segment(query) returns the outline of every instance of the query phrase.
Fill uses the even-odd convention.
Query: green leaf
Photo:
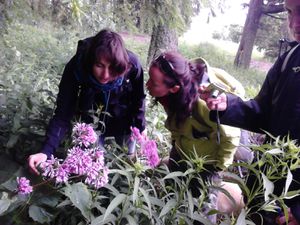
[[[163,217],[164,216],[170,211],[175,208],[175,207],[177,204],[176,200],[175,199],[171,199],[171,200],[167,202],[167,203],[163,208],[159,216],[159,218]]]
[[[91,194],[87,188],[83,183],[76,183],[71,185],[67,184],[65,190],[64,194],[69,198],[74,205],[76,207],[80,210],[82,214],[86,219],[90,220],[90,214],[91,202],[92,198]]]
[[[174,178],[181,177],[184,175],[183,172],[177,171],[175,172],[173,172],[169,174],[162,179],[166,180],[164,179],[170,179]]]
[[[200,214],[196,212],[194,213],[192,218],[197,221],[201,222],[202,224],[209,225],[214,225],[212,222],[207,219],[202,215],[200,215]]]
[[[269,198],[270,194],[272,194],[274,189],[274,185],[273,182],[271,182],[262,172],[262,176],[264,188],[265,190],[264,195],[265,201],[268,201],[270,197]]]
[[[272,149],[265,152],[266,153],[273,154],[271,155],[278,154],[283,154],[284,153],[281,149],[277,148],[273,149]]]
[[[194,211],[194,206],[193,199],[192,195],[190,191],[188,191],[187,194],[188,199],[188,203],[190,215],[192,218],[192,215]]]
[[[105,218],[104,219],[104,215],[102,215],[92,220],[91,225],[101,225],[106,224],[104,225],[110,224],[114,224],[116,223],[112,223],[117,219],[115,215],[111,214],[110,214]]]
[[[245,209],[242,209],[237,219],[236,225],[245,225],[246,223],[246,214]]]
[[[291,169],[288,169],[286,181],[285,186],[285,193],[284,194],[286,195],[288,191],[290,185],[293,179],[293,176],[290,170]]]
[[[138,192],[140,181],[139,177],[135,177],[134,185],[133,196],[132,194],[133,203],[135,203],[137,198],[138,198]]]
[[[152,217],[152,213],[151,204],[148,193],[142,188],[139,188],[140,191],[143,195],[148,206],[149,217]]]
[[[127,196],[124,194],[120,194],[116,196],[111,202],[107,208],[107,209],[105,213],[103,219],[104,221],[107,217],[108,216],[109,216],[114,209],[118,207],[118,205],[119,205],[125,200]]]
[[[2,199],[4,200],[0,200],[0,215],[2,215],[9,207],[11,203],[10,200],[6,199]]]
[[[132,216],[128,215],[127,214],[125,218],[127,219],[128,224],[133,225],[138,225],[139,224],[138,221],[135,220]]]
[[[44,223],[48,223],[52,221],[53,217],[53,215],[49,213],[43,208],[35,205],[31,205],[29,208],[29,215],[33,220],[42,224]]]
[[[116,196],[120,194],[120,193],[115,187],[108,183],[109,184],[107,184],[103,187],[111,191],[114,196]]]

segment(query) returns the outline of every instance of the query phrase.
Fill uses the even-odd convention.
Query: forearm
[[[228,94],[227,97],[227,109],[224,111],[219,111],[220,122],[227,125],[237,127],[255,132],[261,133],[265,129],[267,120],[265,117],[265,114],[259,103],[256,100],[252,99],[248,101],[244,101],[240,98],[236,96]],[[210,111],[210,119],[213,121],[217,121],[217,115],[216,111]]]

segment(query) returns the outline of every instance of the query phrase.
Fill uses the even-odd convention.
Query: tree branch
[[[263,13],[266,14],[274,14],[279,13],[285,11],[285,8],[283,3],[279,4],[271,4],[263,5],[262,10]]]

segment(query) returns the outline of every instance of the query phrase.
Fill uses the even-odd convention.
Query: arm
[[[78,90],[78,87],[75,76],[73,73],[72,66],[74,61],[74,57],[66,66],[61,80],[59,86],[59,92],[57,98],[56,108],[55,113],[48,126],[46,134],[46,139],[43,147],[40,153],[30,155],[28,159],[28,163],[30,171],[38,175],[39,173],[37,168],[41,163],[46,161],[55,151],[66,132],[69,127],[70,121],[74,113],[76,104],[76,98]]]
[[[274,89],[276,85],[277,80],[280,74],[280,70],[282,62],[281,57],[273,66],[269,71],[261,89],[259,93],[255,98],[248,101],[244,101],[240,98],[230,94],[226,94],[227,107],[225,111],[220,112],[220,117],[221,123],[228,125],[234,126],[249,130],[255,132],[262,132],[262,129],[267,131],[268,125],[268,120],[270,116],[270,112],[272,105],[272,97]],[[214,121],[216,121],[216,111],[211,111],[210,118]]]
[[[132,125],[133,127],[137,127],[141,132],[144,131],[145,127],[145,97],[146,97],[144,89],[144,76],[142,67],[136,56],[133,53],[129,52],[129,54],[130,60],[133,65],[133,68],[131,68],[130,73],[131,80],[133,89],[132,100],[132,107],[131,111],[132,115]]]
[[[70,122],[75,112],[76,105],[78,92],[79,89],[77,80],[74,73],[75,63],[76,58],[74,56],[66,66],[63,73],[62,78],[59,85],[59,91],[57,96],[55,113],[50,122],[47,129],[46,136],[46,140],[42,149],[40,152],[46,154],[48,158],[54,153],[60,142],[64,136],[66,132],[70,127]]]

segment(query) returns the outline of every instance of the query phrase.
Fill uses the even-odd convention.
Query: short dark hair
[[[91,72],[93,66],[99,59],[104,58],[111,63],[112,76],[118,76],[124,74],[129,66],[129,59],[127,51],[124,42],[122,38],[119,34],[108,29],[103,29],[97,34],[93,37],[91,43],[88,48],[85,54],[84,67],[86,71]]]

